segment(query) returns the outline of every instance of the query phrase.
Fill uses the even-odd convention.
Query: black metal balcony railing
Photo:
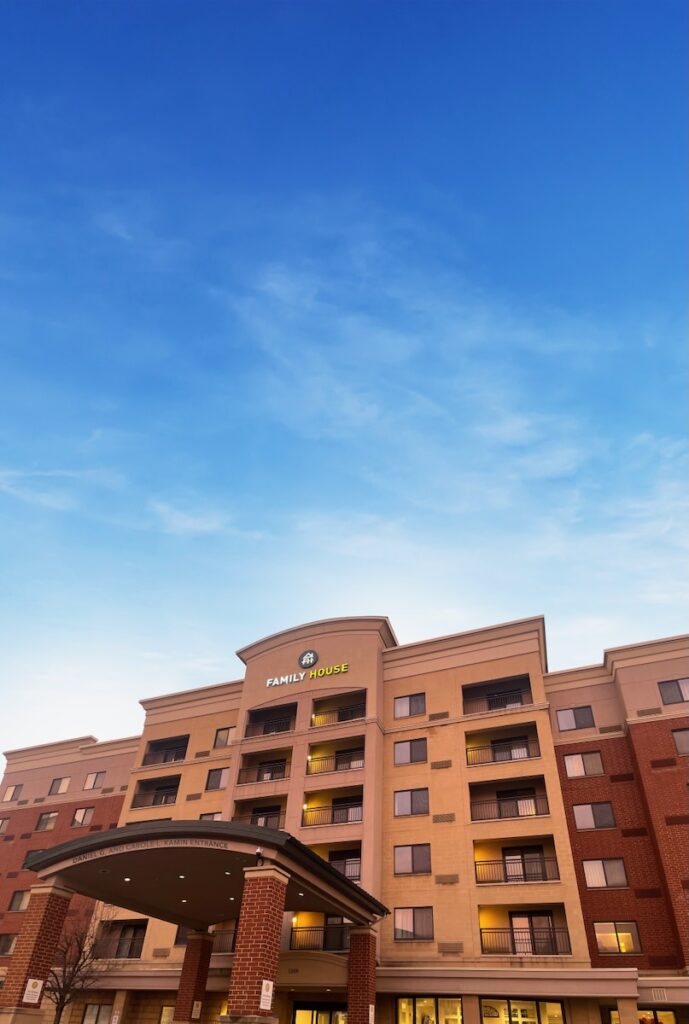
[[[361,876],[361,862],[360,858],[349,858],[349,859],[337,861],[330,861],[330,866],[332,867],[351,881],[359,881]]]
[[[475,862],[475,870],[476,880],[478,884],[494,883],[518,883],[560,880],[557,858],[539,857],[527,858],[521,861],[515,860],[499,860],[479,861]]]
[[[365,703],[354,704],[331,710],[316,712],[312,715],[311,726],[318,727],[346,722],[364,718],[366,713],[366,707]]]
[[[235,948],[236,934],[236,929],[230,930],[218,931],[213,934],[213,940],[212,953],[233,953]]]
[[[240,823],[280,830],[284,828],[285,818],[284,812],[268,812],[264,813],[256,812],[249,815],[234,815],[232,820]]]
[[[547,796],[527,796],[507,799],[471,801],[471,819],[475,821],[505,818],[517,818],[549,814]]]
[[[238,774],[238,784],[243,784],[268,781],[277,781],[290,778],[290,764],[283,762],[276,762],[271,764],[265,763],[259,766],[241,768]]]
[[[252,722],[247,723],[245,737],[253,737],[276,734],[292,731],[295,727],[295,717],[282,718]]]
[[[185,760],[187,747],[183,748],[171,748],[164,750],[154,750],[146,753],[142,761],[142,766],[148,766],[158,764],[172,763]]]
[[[349,938],[351,925],[329,925],[318,927],[292,927],[290,935],[290,950],[321,950],[335,952],[344,952],[349,950]]]
[[[469,696],[464,698],[463,706],[465,715],[515,708],[532,703],[532,696],[530,690],[514,690],[514,691],[495,693],[473,698]]]
[[[325,757],[313,758],[307,762],[307,775],[364,768],[364,750],[359,750],[333,754]]]
[[[361,803],[353,803],[334,806],[317,806],[304,809],[302,813],[302,827],[331,824],[343,824],[357,822],[361,822],[363,818],[363,807]]]
[[[471,766],[486,763],[534,758],[540,756],[540,747],[537,740],[519,741],[506,741],[485,746],[466,748],[467,764]]]
[[[177,789],[172,790],[146,790],[135,794],[132,803],[132,808],[137,808],[166,805],[175,803],[177,796]]]
[[[544,928],[494,929],[481,929],[481,939],[482,953],[496,955],[568,955],[572,952],[567,928]]]

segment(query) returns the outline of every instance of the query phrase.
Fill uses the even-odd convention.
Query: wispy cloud
[[[154,514],[164,532],[177,535],[203,535],[221,533],[227,529],[228,519],[226,515],[216,511],[190,512],[174,506],[167,502],[152,499],[149,503],[149,508]]]

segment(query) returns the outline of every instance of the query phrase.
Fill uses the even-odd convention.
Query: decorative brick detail
[[[445,813],[443,814],[434,814],[432,817],[433,823],[440,823],[455,822],[455,813]]]
[[[202,795],[201,793],[191,793],[186,796],[186,800],[189,801],[196,801],[201,799]]]
[[[618,732],[623,731],[623,727],[621,723],[616,725],[605,726],[599,728],[599,734],[606,734]]]
[[[207,757],[210,756],[210,751],[199,751],[195,753],[194,757],[197,758]]]
[[[376,1004],[376,936],[370,928],[363,928],[353,928],[350,933],[350,945],[348,961],[347,1014],[347,1024],[369,1024],[369,1007]]]
[[[676,765],[676,758],[671,757],[669,758],[665,758],[655,759],[650,762],[651,768],[658,768],[671,767]]]
[[[637,837],[643,837],[648,835],[648,830],[645,828],[629,828],[625,829],[621,829],[621,833],[622,837],[626,838]]]
[[[634,889],[634,896],[637,898],[661,898],[663,894],[660,888],[654,889]]]
[[[430,721],[442,720],[449,718],[449,711],[444,711],[442,712],[436,712],[428,715]]]
[[[32,886],[30,899],[17,940],[14,952],[9,964],[4,986],[0,992],[0,1007],[20,1008],[24,1005],[22,998],[29,978],[45,981],[50,971],[71,898],[71,892],[50,885]]]
[[[195,931],[188,934],[183,964],[177,994],[173,1019],[177,1022],[190,1022],[194,1001],[204,1001],[206,991],[208,974],[212,951],[213,937],[207,932]],[[170,950],[165,950],[166,955]]]
[[[669,826],[680,825],[685,825],[689,824],[689,815],[683,814],[681,815],[671,815],[665,817],[665,824]]]
[[[441,760],[439,761],[434,761],[430,763],[431,769],[444,769],[452,767],[452,760]]]
[[[658,707],[653,707],[655,708],[639,709],[637,712],[637,717],[642,717],[654,715],[659,715],[662,713],[662,709]]]
[[[439,954],[462,954],[464,951],[464,942],[438,942],[437,947]]]
[[[259,1009],[262,980],[276,981],[283,916],[289,875],[277,868],[266,866],[244,868],[245,881],[239,918],[228,1000],[228,1015],[233,1016],[245,1015],[263,1017],[274,1017],[273,1010]]]
[[[610,775],[610,783],[615,783],[633,781],[634,777],[633,773],[618,773],[620,774]]]
[[[459,874],[445,874],[441,875],[435,875],[435,883],[441,885],[451,885],[458,884],[459,880]]]

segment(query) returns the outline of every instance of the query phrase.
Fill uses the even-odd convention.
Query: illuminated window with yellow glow
[[[462,1024],[462,1006],[460,997],[411,996],[397,999],[397,1024]]]
[[[614,922],[594,922],[594,928],[599,953],[608,954],[636,954],[642,952],[636,922]]]

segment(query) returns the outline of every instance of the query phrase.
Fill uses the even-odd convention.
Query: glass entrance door
[[[347,1013],[345,1004],[317,1005],[295,1004],[293,1014],[293,1024],[347,1024]]]

